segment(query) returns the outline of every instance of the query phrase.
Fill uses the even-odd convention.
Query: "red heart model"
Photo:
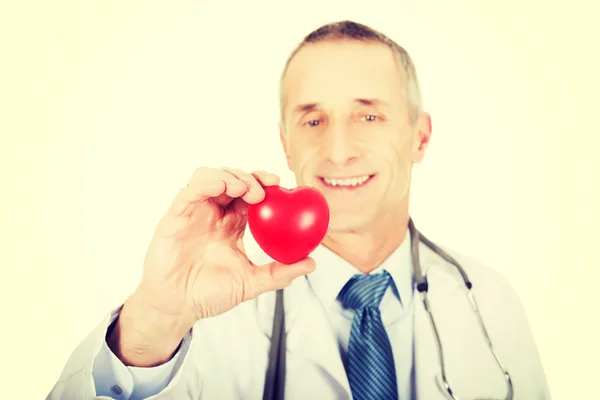
[[[262,250],[273,259],[284,264],[292,264],[305,258],[316,249],[323,239],[329,227],[330,213],[328,204],[324,196],[316,188],[301,186],[291,190],[276,186],[265,186],[265,199],[257,204],[251,204],[248,208],[248,224],[252,235]]]

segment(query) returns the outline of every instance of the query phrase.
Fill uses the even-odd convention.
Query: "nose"
[[[325,132],[323,132],[323,138],[324,142],[322,146],[322,150],[329,161],[334,164],[341,165],[351,164],[353,162],[359,157],[359,150],[350,134],[350,130],[344,124],[338,123],[336,124],[330,124]]]

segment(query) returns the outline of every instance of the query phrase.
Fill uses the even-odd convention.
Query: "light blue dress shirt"
[[[391,275],[393,282],[385,293],[380,305],[382,319],[392,346],[398,378],[398,392],[401,399],[412,399],[414,390],[413,345],[414,289],[410,247],[410,237],[408,231],[405,240],[372,274],[381,273],[384,269]],[[160,392],[167,386],[173,374],[178,358],[184,357],[188,346],[182,346],[176,355],[168,362],[157,367],[147,368],[127,367],[116,357],[104,342],[102,347],[94,362],[93,374],[97,395],[102,395],[117,399],[130,400],[144,399]],[[331,323],[332,334],[337,337],[341,357],[345,366],[353,315],[353,311],[343,309],[337,297],[341,289],[352,276],[358,272],[352,265],[324,246],[319,246],[311,255],[317,266],[316,270],[308,276],[309,283],[315,294],[321,301]]]

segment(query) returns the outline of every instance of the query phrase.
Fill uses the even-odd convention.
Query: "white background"
[[[506,276],[518,292],[528,312],[555,399],[593,398],[598,388],[598,254],[598,129],[593,123],[598,115],[598,36],[592,2],[502,1],[319,1],[269,2],[252,0],[222,3],[198,1],[60,2],[19,3],[2,5],[0,35],[3,46],[0,83],[1,164],[0,243],[2,326],[0,332],[1,398],[42,399],[57,379],[69,354],[111,309],[119,305],[138,283],[146,247],[159,217],[196,167],[203,165],[272,170],[282,176],[285,187],[295,185],[286,168],[278,137],[278,77],[287,55],[302,37],[323,23],[350,18],[383,31],[409,50],[416,63],[426,106],[434,121],[430,150],[414,174],[411,214],[425,235],[489,265]],[[248,235],[247,247],[256,247]]]

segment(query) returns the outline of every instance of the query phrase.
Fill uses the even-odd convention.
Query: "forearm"
[[[168,362],[176,352],[183,338],[193,325],[191,321],[180,316],[168,315],[158,312],[145,304],[138,293],[134,293],[125,303],[119,317],[114,326],[107,336],[107,343],[112,352],[127,366],[142,367],[154,367]]]

